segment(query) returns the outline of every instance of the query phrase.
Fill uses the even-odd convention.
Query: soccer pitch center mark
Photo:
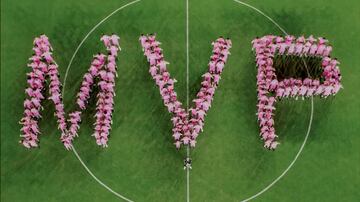
[[[311,96],[311,112],[309,124],[305,138],[299,150],[294,159],[281,175],[275,179],[275,180],[262,190],[256,194],[246,199],[241,201],[248,201],[257,197],[262,194],[268,190],[286,174],[294,164],[300,155],[307,141],[311,128],[313,117],[314,104],[313,101],[313,96]],[[103,19],[96,25],[92,28],[79,44],[70,60],[68,67],[67,67],[64,79],[64,84],[62,94],[64,95],[66,80],[67,76],[73,60],[75,57],[78,51],[90,34],[99,26],[109,18],[116,13],[121,10],[133,4],[142,1],[140,0],[135,0],[117,9]],[[189,18],[188,13],[189,5],[188,0],[186,0],[186,55],[187,85],[187,109],[189,105],[189,31],[188,27],[189,23]],[[76,151],[73,145],[73,151],[76,156],[82,165],[86,170],[99,184],[112,193],[118,197],[127,201],[131,201],[131,200],[123,196],[109,187],[95,176],[92,172],[86,165]],[[265,17],[278,27],[284,34],[288,35],[286,31],[277,23],[275,21],[260,10],[255,7],[243,2],[238,0],[233,0],[236,2],[250,8],[254,10]],[[189,196],[190,192],[189,191],[189,168],[187,168],[187,201],[190,201]],[[187,157],[190,157],[190,150],[188,146],[187,151]],[[304,63],[306,68],[307,68],[306,64]]]
[[[314,103],[313,98],[313,94],[311,97],[311,110],[309,123],[307,131],[303,142],[300,148],[295,157],[287,168],[282,172],[280,176],[279,176],[267,186],[259,192],[243,200],[242,201],[242,202],[246,202],[251,200],[259,196],[264,193],[277,183],[292,167],[302,152],[304,148],[311,130],[312,123],[313,119]],[[269,20],[276,26],[286,35],[288,35],[288,33],[274,20],[263,12],[257,8],[253,6],[238,0],[234,0],[235,2],[245,6],[252,9],[258,13],[265,17]],[[309,76],[309,73],[307,65],[304,59],[302,58],[304,64],[308,74]]]
[[[62,94],[64,96],[66,81],[71,65],[78,51],[83,44],[92,32],[94,31],[103,23],[109,18],[113,15],[117,13],[119,11],[133,4],[140,2],[142,0],[135,0],[133,1],[128,3],[118,8],[104,18],[90,30],[82,40],[78,46],[73,54],[67,67],[66,72],[64,78]],[[133,202],[133,201],[117,192],[112,189],[94,175],[92,171],[88,168],[81,158],[79,154],[75,151],[75,147],[73,144],[72,149],[72,150],[77,158],[80,162],[81,164],[92,178],[107,190],[116,196],[124,200],[129,202]]]

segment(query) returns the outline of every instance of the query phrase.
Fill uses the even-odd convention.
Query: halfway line
[[[186,81],[187,95],[186,99],[187,105],[187,113],[189,110],[189,0],[186,0]],[[187,172],[186,178],[187,184],[187,195],[186,193],[187,198],[187,202],[190,202],[190,176],[189,167],[186,168]],[[187,147],[187,158],[190,158],[190,148],[188,144]]]

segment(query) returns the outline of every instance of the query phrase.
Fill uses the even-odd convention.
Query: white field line
[[[313,109],[314,111],[313,97],[311,97],[311,114],[310,118],[309,125],[305,139],[299,151],[294,159],[286,170],[268,186],[258,193],[242,201],[248,201],[255,198],[263,193],[269,189],[287,173],[293,165],[299,156],[303,149],[305,145],[309,135],[313,118]],[[135,0],[117,9],[110,14],[102,20],[90,30],[88,34],[82,40],[71,58],[64,77],[63,89],[62,93],[64,97],[66,81],[71,65],[78,51],[85,41],[94,30],[104,22],[113,15],[124,8],[142,0]],[[74,146],[73,151],[76,156],[80,162],[89,174],[101,185],[109,191],[115,195],[127,201],[131,201],[131,200],[114,191],[95,176],[91,171],[85,164],[77,153]],[[189,35],[188,24],[189,23],[188,18],[188,0],[186,0],[186,11],[187,9],[186,18],[187,18],[186,25],[186,36],[187,34],[186,43],[187,53],[186,57],[187,69],[187,106],[189,106],[189,43],[188,39]],[[283,33],[287,35],[285,31],[281,26],[268,16],[258,9],[250,5],[245,3],[238,0],[233,0],[236,2],[251,8],[259,13],[264,16],[276,25]],[[189,170],[187,170],[187,201],[189,201]],[[187,156],[189,156],[189,148],[187,148]]]
[[[311,96],[311,110],[309,123],[305,138],[298,152],[295,157],[287,168],[283,171],[281,175],[276,178],[276,179],[263,189],[261,191],[254,195],[243,200],[242,201],[242,202],[246,202],[251,200],[257,197],[262,194],[268,190],[280,180],[292,167],[302,152],[304,148],[311,130],[312,123],[313,119],[314,105],[313,96]],[[254,10],[268,19],[275,25],[286,35],[288,35],[288,34],[278,23],[263,12],[255,7],[243,2],[238,0],[233,0],[236,2],[243,5],[248,7]],[[304,59],[303,60],[304,64],[308,72],[308,68],[306,63]]]
[[[186,0],[186,81],[187,95],[186,99],[187,105],[187,113],[189,110],[189,0]],[[186,183],[187,181],[186,190],[186,194],[187,202],[190,202],[190,173],[189,166],[186,170]],[[190,148],[188,144],[187,147],[187,158],[190,158]]]
[[[189,4],[188,0],[186,0],[186,73],[187,95],[186,99],[187,105],[187,111],[189,108],[189,12]]]
[[[112,189],[108,186],[95,176],[82,160],[81,158],[76,151],[74,146],[73,145],[72,150],[77,158],[80,162],[82,165],[93,179],[94,179],[102,186],[110,192],[117,196],[118,197],[124,200],[129,202],[133,202],[133,201],[120,194]]]
[[[82,40],[76,49],[71,58],[66,70],[64,78],[62,93],[63,98],[64,96],[65,89],[67,77],[71,66],[74,59],[81,46],[82,46],[85,41],[93,31],[94,31],[103,23],[109,18],[116,13],[121,10],[127,7],[140,1],[142,0],[135,0],[133,1],[128,3],[118,8],[111,13],[103,19],[90,30]]]
[[[265,17],[269,20],[275,25],[286,35],[288,35],[288,33],[274,20],[263,12],[255,7],[244,2],[237,0],[233,0],[236,2],[246,6],[256,11]]]
[[[76,49],[71,58],[66,70],[63,83],[62,95],[64,98],[65,87],[68,74],[73,61],[78,51],[85,41],[93,31],[94,31],[103,23],[113,15],[119,11],[131,5],[141,1],[142,0],[135,0],[133,1],[128,3],[118,8],[108,15],[92,28],[86,35],[82,40]],[[91,171],[82,160],[81,158],[76,151],[74,146],[72,146],[72,150],[75,155],[80,162],[81,164],[90,175],[93,179],[94,179],[102,186],[110,192],[114,194],[116,196],[126,201],[131,202],[133,201],[125,197],[117,192],[113,190],[104,183],[94,175]]]

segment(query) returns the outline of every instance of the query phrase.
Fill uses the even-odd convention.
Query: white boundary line
[[[287,173],[296,161],[300,155],[307,141],[311,128],[313,117],[314,105],[313,101],[313,97],[311,97],[311,114],[308,129],[303,143],[300,149],[294,159],[284,172],[265,188],[256,194],[244,200],[242,200],[243,202],[248,201],[255,198],[265,192],[269,189]],[[133,4],[142,1],[140,0],[136,0],[122,6],[115,10],[110,14],[103,19],[96,25],[92,28],[82,40],[76,49],[70,60],[65,73],[63,85],[62,94],[64,96],[65,89],[67,77],[72,63],[78,51],[90,34],[96,29],[104,22],[113,15],[119,11]],[[187,109],[189,106],[189,28],[188,30],[189,22],[189,18],[188,13],[189,5],[188,0],[186,0],[186,51],[187,49],[186,56],[187,80]],[[76,151],[73,145],[72,150],[82,165],[86,170],[99,184],[112,193],[118,197],[127,201],[132,202],[131,200],[123,196],[109,187],[95,176],[82,160]],[[248,4],[238,0],[233,0],[238,3],[246,6],[256,11],[268,19],[278,27],[284,34],[288,35],[286,31],[277,23],[274,20],[258,9]],[[189,195],[189,169],[187,169],[187,201],[190,202]],[[189,158],[189,147],[187,147],[187,155]]]
[[[236,2],[246,6],[256,11],[265,17],[278,27],[285,35],[288,35],[288,33],[276,22],[270,17],[260,10],[255,7],[244,2],[237,0],[233,0]]]
[[[124,200],[129,202],[133,202],[133,201],[120,194],[109,187],[94,175],[91,171],[82,160],[81,158],[76,151],[74,146],[72,146],[72,149],[74,153],[82,165],[90,175],[91,176],[102,186],[115,195],[120,198]]]
[[[187,103],[187,111],[189,108],[189,12],[189,0],[186,0],[186,75],[187,93],[186,101]]]
[[[187,112],[189,112],[189,0],[186,0],[186,81],[187,95],[186,99],[187,105]],[[186,172],[186,192],[187,202],[190,202],[190,172],[189,167],[187,167]],[[186,149],[187,151],[187,158],[190,158],[190,148],[188,144]]]
[[[75,57],[80,48],[92,32],[94,31],[103,23],[109,18],[116,13],[121,10],[127,7],[140,1],[142,0],[135,0],[133,1],[128,3],[122,6],[115,10],[103,19],[90,30],[82,40],[76,49],[71,58],[66,70],[63,83],[62,91],[62,95],[64,98],[64,94],[66,83],[67,78],[70,68]]]
[[[122,6],[115,10],[103,19],[90,30],[82,40],[76,49],[71,58],[66,70],[63,83],[62,96],[64,96],[66,81],[71,65],[78,51],[90,34],[109,18],[116,13],[121,10],[131,5],[141,1],[142,0],[135,0],[133,1],[128,3]],[[113,190],[104,183],[93,174],[92,172],[86,165],[76,151],[74,146],[72,146],[72,150],[75,155],[85,169],[90,175],[93,179],[94,179],[102,186],[110,192],[114,194],[116,196],[124,200],[129,202],[133,202],[133,201]]]
[[[268,190],[280,180],[291,168],[297,160],[303,150],[306,143],[311,130],[311,129],[313,118],[314,105],[313,96],[311,96],[311,111],[309,123],[306,135],[304,141],[301,146],[298,152],[293,160],[290,164],[285,170],[285,171],[266,187],[256,194],[250,197],[243,200],[242,201],[242,202],[246,202],[251,200],[257,197],[262,194]],[[263,12],[255,7],[243,2],[238,0],[233,0],[236,2],[252,9],[259,13],[268,19],[274,24],[286,35],[288,35],[288,33],[277,23],[271,18]],[[307,66],[304,60],[303,61],[304,63],[307,70],[308,70]]]

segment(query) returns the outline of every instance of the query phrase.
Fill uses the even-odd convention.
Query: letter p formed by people
[[[73,140],[77,136],[81,121],[81,114],[85,110],[94,87],[98,86],[94,131],[93,135],[98,146],[108,147],[109,134],[112,126],[112,118],[114,110],[115,82],[117,75],[117,63],[122,63],[116,60],[120,49],[120,37],[114,34],[101,36],[101,40],[105,45],[106,53],[100,53],[95,55],[88,70],[83,77],[76,101],[76,110],[66,115],[62,99],[61,84],[58,71],[58,66],[53,57],[53,49],[48,38],[44,35],[35,38],[33,49],[34,53],[28,65],[31,69],[27,80],[28,86],[25,90],[27,97],[24,102],[24,114],[20,122],[22,126],[20,143],[27,148],[38,147],[40,131],[38,123],[41,118],[42,102],[45,98],[45,89],[49,90],[49,99],[55,104],[55,115],[57,119],[58,127],[62,133],[60,138],[66,149],[72,149]],[[264,147],[274,150],[278,145],[274,119],[275,103],[280,100],[291,97],[295,99],[299,97],[305,98],[317,95],[325,98],[331,95],[335,95],[341,88],[341,77],[337,59],[330,57],[332,47],[325,38],[318,38],[301,36],[297,38],[290,35],[283,37],[270,35],[254,39],[252,43],[257,67],[257,116],[260,128],[260,136],[264,143]],[[150,66],[148,71],[158,87],[164,104],[171,115],[171,121],[173,125],[172,134],[174,145],[178,149],[183,145],[195,147],[199,135],[203,130],[207,113],[211,106],[213,100],[232,47],[232,41],[228,38],[219,37],[212,44],[213,48],[207,70],[202,76],[201,86],[191,108],[185,109],[178,99],[174,86],[177,80],[171,77],[167,67],[170,63],[165,60],[160,44],[155,35],[140,35],[139,40],[145,56]],[[45,85],[48,78],[49,87]]]

